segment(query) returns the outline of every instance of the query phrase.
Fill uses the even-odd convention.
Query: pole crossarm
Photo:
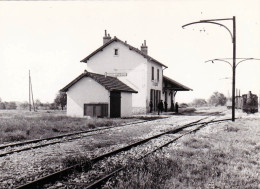
[[[222,61],[228,63],[231,67],[232,68],[233,67],[231,63],[225,60],[221,59],[211,59],[213,60],[209,60],[205,61],[205,63],[210,62],[214,63],[214,61]]]
[[[246,59],[239,61],[236,65],[236,67],[242,62],[249,60],[260,60],[260,59],[252,58],[246,58]]]
[[[234,58],[216,58],[218,59],[213,59],[205,61],[205,63],[210,62],[214,63],[214,61],[220,61],[228,63],[231,67],[232,68],[233,68],[232,64],[228,61],[226,60],[231,60]],[[260,60],[260,59],[254,58],[237,58],[235,59],[240,60],[235,66],[235,68],[242,62],[249,60]]]
[[[224,18],[222,19],[214,19],[200,20],[201,21],[207,21],[205,22],[214,21],[222,21],[229,20],[233,20],[233,18]]]
[[[195,22],[193,22],[183,25],[182,28],[185,29],[185,27],[191,25],[195,24],[204,23],[214,24],[224,27],[229,33],[231,37],[232,41],[233,44],[234,42],[234,40],[233,35],[229,28],[226,26],[220,23],[216,22],[213,21],[228,20],[233,20],[231,19],[215,19],[213,20],[202,20]]]

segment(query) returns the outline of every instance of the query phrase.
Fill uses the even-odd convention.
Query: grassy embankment
[[[34,112],[14,110],[0,110],[0,143],[26,140],[44,138],[55,136],[68,133],[73,132],[81,131],[98,127],[104,126],[119,125],[132,120],[129,119],[118,119],[94,118],[96,119],[77,118],[69,117],[65,116],[65,112],[57,111],[42,111]]]
[[[150,188],[218,188],[255,189],[260,188],[260,129],[259,125],[260,121],[260,117],[256,118],[250,118],[243,120],[238,120],[234,123],[231,122],[227,123],[216,124],[202,130],[195,134],[183,138],[176,143],[149,157],[141,161],[131,163],[128,169],[121,173],[115,178],[111,180],[106,184],[105,188],[137,188],[141,189]]]

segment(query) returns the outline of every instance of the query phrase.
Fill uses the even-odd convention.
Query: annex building
[[[177,82],[170,78],[163,75],[163,70],[167,68],[167,66],[148,55],[148,48],[145,40],[140,49],[134,47],[116,37],[112,38],[105,31],[105,35],[103,38],[103,45],[90,54],[80,62],[86,63],[87,70],[67,85],[61,91],[67,93],[67,115],[80,117],[85,116],[110,117],[127,117],[133,114],[150,112],[149,103],[151,100],[153,104],[153,110],[157,111],[157,105],[160,100],[167,101],[169,109],[171,102],[175,103],[175,96],[178,91],[188,91],[192,89]]]

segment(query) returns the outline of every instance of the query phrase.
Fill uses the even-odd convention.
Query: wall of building
[[[109,96],[109,91],[108,91],[101,85],[92,79],[87,77],[83,78],[71,87],[67,92],[67,115],[69,116],[82,117],[84,116],[84,112],[83,107],[84,109],[84,104],[89,103],[108,103],[108,105],[110,101]],[[109,109],[110,110],[109,105],[108,108],[108,115],[110,115]]]
[[[160,90],[161,92],[161,98],[163,101],[162,87],[163,77],[162,66],[161,66],[158,64],[151,61],[150,60],[148,65],[147,63],[147,99],[146,104],[147,108],[147,112],[149,112],[149,103],[151,99],[150,98],[150,90],[152,89],[156,90]],[[152,67],[154,67],[154,80],[152,80]],[[159,81],[157,78],[157,69],[159,69]],[[157,104],[154,104],[154,106],[157,106]]]
[[[128,117],[132,116],[132,93],[121,92],[121,117]]]
[[[138,92],[137,94],[133,93],[132,96],[132,100],[133,112],[137,111],[145,113],[147,105],[146,101],[147,95],[147,59],[141,55],[132,50],[129,50],[129,48],[120,42],[113,42],[88,60],[87,65],[87,69],[91,72],[102,74],[109,73],[126,73],[127,76],[120,77],[116,77],[126,84]],[[118,55],[114,55],[115,49],[118,49]]]

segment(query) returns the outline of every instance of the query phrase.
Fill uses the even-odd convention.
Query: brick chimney
[[[144,42],[141,47],[141,51],[145,54],[148,54],[148,47],[146,45],[146,40],[144,40]]]
[[[107,31],[105,29],[105,36],[103,38],[103,44],[105,44],[111,40],[110,34],[107,34]]]

